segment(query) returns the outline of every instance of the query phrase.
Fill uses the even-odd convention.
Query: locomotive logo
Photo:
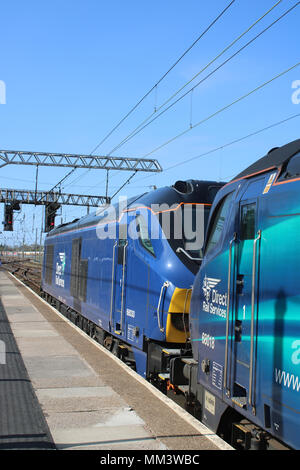
[[[66,256],[64,252],[60,252],[59,255],[59,260],[60,261],[56,262],[56,269],[55,284],[61,287],[64,287],[64,277],[66,260]]]
[[[206,275],[204,276],[202,288],[204,296],[202,307],[204,311],[210,314],[219,316],[226,319],[227,297],[227,293],[221,292],[220,293],[216,287],[221,281],[221,279],[207,277]]]
[[[61,273],[59,274],[63,275],[65,270],[66,258],[65,253],[63,252],[58,254],[60,255],[59,256],[61,264]]]
[[[214,278],[210,278],[205,275],[202,288],[206,302],[210,302],[211,290],[222,280]]]

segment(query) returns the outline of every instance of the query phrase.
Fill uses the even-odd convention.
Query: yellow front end
[[[191,295],[192,289],[187,289],[175,288],[169,307],[166,328],[166,341],[172,343],[185,343],[189,337],[189,320],[188,322],[190,307]]]

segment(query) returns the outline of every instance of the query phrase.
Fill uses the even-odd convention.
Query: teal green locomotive
[[[203,253],[203,260],[193,286],[190,315],[192,355],[171,361],[171,382],[184,389],[188,399],[201,420],[210,428],[228,438],[235,446],[250,449],[278,448],[282,445],[300,450],[300,229],[300,139],[278,148],[272,149],[267,155],[258,160],[219,191],[212,206]]]

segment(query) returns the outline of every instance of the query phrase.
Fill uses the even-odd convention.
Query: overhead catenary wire
[[[196,74],[180,88],[165,101],[158,109],[159,109],[164,106],[176,96],[193,81],[205,70],[214,62],[219,58],[237,42],[255,26],[278,6],[283,0],[278,0],[274,5],[252,24],[240,35],[220,52],[217,56],[202,69]]]
[[[174,102],[172,103],[159,114],[153,113],[149,116],[119,144],[111,150],[109,154],[124,144],[140,132],[172,107],[190,93],[193,93],[194,89],[206,80],[222,67],[244,50],[251,44],[266,32],[300,4],[300,2],[298,1],[275,20],[244,45],[237,51],[223,62],[206,76],[198,82],[190,89],[182,95]],[[194,77],[199,76],[201,72],[207,69],[209,65],[210,65],[228,50],[240,39],[264,18],[283,0],[280,0],[273,5],[271,9],[266,12],[233,41],[211,61],[199,72]],[[157,108],[156,111],[162,108],[172,98],[170,98]],[[179,91],[171,96],[175,96],[186,86],[182,86]],[[147,122],[152,115],[156,114],[154,118],[149,122]],[[77,181],[80,177],[77,177],[72,183]],[[195,127],[190,124],[190,129]],[[144,127],[139,127],[145,123]],[[192,78],[187,84],[191,82]]]
[[[147,122],[148,120],[155,113],[153,113],[146,119],[126,138],[111,151],[111,153],[119,148],[130,140],[151,124],[175,105],[190,93],[192,93],[196,88],[210,77],[217,71],[225,65],[251,44],[282,19],[295,8],[300,4],[299,0],[298,2],[285,12],[268,26],[249,41],[231,56],[228,58],[197,83],[190,89],[178,98],[166,108],[154,117],[151,121]],[[147,123],[141,127],[140,127],[143,123]],[[191,124],[190,127],[194,127]]]
[[[190,93],[197,87],[206,80],[227,63],[257,39],[269,29],[294,9],[300,2],[298,2],[273,22],[266,28],[253,38],[241,48],[211,72],[203,79],[182,95],[174,102],[158,114],[158,111],[162,109],[186,87],[230,49],[252,29],[270,13],[276,7],[283,1],[280,0],[276,3],[242,33],[236,38],[209,62],[195,75],[159,106],[150,114],[132,131],[120,142],[109,151],[108,155],[110,155],[134,137],[163,114],[170,109],[182,99]],[[154,114],[155,118],[151,119]],[[150,118],[152,121],[148,122]]]
[[[148,123],[148,125],[173,106],[181,99],[189,93],[192,93],[195,88],[201,83],[227,63],[240,52],[243,50],[269,29],[281,19],[285,16],[297,6],[298,6],[300,2],[298,2],[278,18],[271,24],[257,35],[241,48],[234,54],[215,69],[211,73],[180,97],[160,114],[155,116],[155,118]],[[255,25],[279,4],[283,0],[280,0],[259,19],[252,25],[241,35],[228,46],[223,51],[223,53],[227,50],[234,44]],[[175,96],[189,83],[197,77],[201,72],[200,71],[190,80],[174,94],[168,100],[158,107],[156,107],[156,111],[160,109]],[[201,123],[198,123],[193,126],[190,125],[190,129],[199,125]],[[203,69],[205,70],[211,63],[210,63]],[[219,58],[222,52],[216,57]],[[79,177],[74,180],[76,181],[81,177]],[[118,144],[117,148],[122,145]],[[157,83],[153,88],[157,87]],[[137,132],[139,132],[143,129],[141,129]],[[134,137],[135,134],[131,136]],[[154,150],[155,152],[158,148]]]
[[[64,181],[78,168],[76,167],[75,167],[69,171],[59,182],[48,191],[46,192],[49,193],[53,192],[53,190],[59,186]],[[41,197],[41,198],[39,202],[45,197],[46,193],[45,191],[45,195]]]
[[[130,110],[117,124],[101,141],[97,146],[93,148],[89,155],[92,155],[110,136],[114,132],[133,112],[151,93],[153,90],[157,91],[157,87],[165,78],[176,66],[187,54],[204,36],[217,22],[225,13],[235,2],[237,0],[232,0],[221,12],[209,25],[196,39],[161,77],[155,84]],[[83,175],[76,177],[72,182],[67,185],[68,186],[72,184],[77,181],[89,172],[91,170],[87,170]],[[75,167],[73,170],[64,177],[62,181],[63,181],[75,171]],[[59,184],[58,183],[55,187]]]
[[[234,45],[239,40],[265,17],[278,5],[283,1],[279,0],[259,18],[240,35],[224,49],[198,73],[167,100],[163,104],[156,108],[155,112],[150,115],[121,142],[108,153],[109,155],[128,141],[168,110],[176,104],[180,100],[184,98],[188,93],[192,93],[194,89],[218,70],[249,45],[281,19],[294,8],[299,2],[281,16],[251,40],[232,56],[220,65],[200,82],[199,82],[191,89],[179,98],[167,108],[153,118],[151,121],[141,128],[140,127],[151,118],[153,114],[164,106],[175,96],[205,70],[216,60]],[[197,40],[196,40],[175,63],[172,68],[174,68],[177,64],[192,47],[196,44]],[[171,67],[168,72],[153,86],[151,90],[156,89],[158,84],[171,70]],[[232,1],[223,12],[216,18],[215,22],[220,18],[231,5]],[[209,28],[197,38],[199,40],[210,28],[214,24],[212,23]],[[69,184],[71,184],[75,182],[87,173],[87,172],[77,178]],[[191,123],[189,127],[193,127]]]
[[[209,25],[196,39],[183,53],[172,65],[160,78],[143,96],[126,114],[113,128],[112,130],[108,132],[102,140],[95,146],[91,152],[92,155],[120,126],[140,105],[152,92],[152,91],[157,89],[157,87],[166,77],[178,64],[188,53],[208,32],[219,20],[226,12],[235,2],[237,0],[232,0],[221,12]]]
[[[300,113],[298,113],[282,120],[276,122],[270,125],[248,134],[242,137],[229,142],[211,150],[190,158],[166,168],[163,172],[168,171],[177,167],[195,160],[213,153],[233,145],[241,142],[251,137],[253,137],[261,133],[283,124],[292,120],[298,117],[300,117]]]
[[[231,107],[245,99],[263,88],[286,74],[300,65],[300,62],[299,62],[292,66],[263,83],[252,90],[243,95],[232,102],[216,111],[205,118],[199,121],[191,127],[189,127],[183,131],[152,150],[143,156],[145,158],[156,152],[167,145],[168,145],[184,135],[189,132],[193,129],[203,124],[214,117],[220,114]]]
[[[163,173],[173,169],[191,162],[192,161],[199,159],[219,151],[246,140],[257,135],[279,126],[292,120],[300,117],[300,113],[297,113],[286,118],[254,131],[243,136],[226,143],[207,151],[200,154],[184,160],[174,164],[164,169]],[[140,178],[136,181],[138,182],[150,177],[152,175],[148,175]]]

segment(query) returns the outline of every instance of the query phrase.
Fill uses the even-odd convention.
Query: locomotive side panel
[[[298,430],[299,426],[300,400],[300,329],[299,316],[300,298],[299,279],[298,275],[300,263],[299,232],[300,232],[299,182],[274,185],[272,189],[263,199],[264,207],[265,226],[261,243],[261,260],[259,318],[259,347],[260,378],[259,391],[261,402],[264,406],[264,420],[269,421],[271,433],[293,447],[300,448],[300,443]]]
[[[81,302],[81,311],[82,315],[90,320],[97,325],[109,331],[110,293],[111,295],[111,278],[113,247],[113,240],[99,240],[94,229],[83,230],[81,250],[79,261],[80,268],[79,273],[80,282],[82,289],[78,293],[74,293]]]

